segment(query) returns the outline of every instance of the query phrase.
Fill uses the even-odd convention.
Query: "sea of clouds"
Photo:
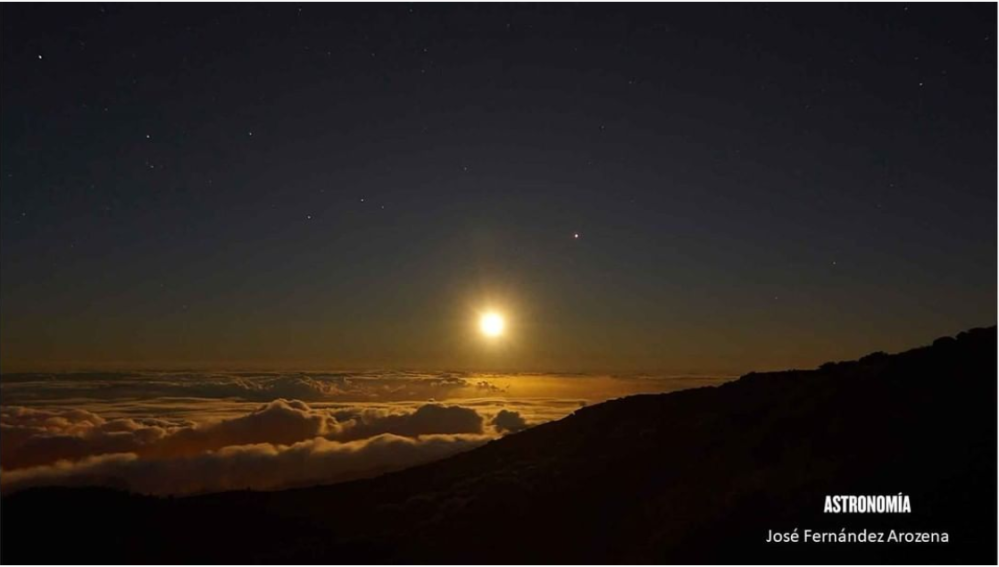
[[[271,373],[139,372],[107,373],[8,374],[0,377],[0,489],[4,492],[45,485],[110,486],[147,494],[188,494],[237,489],[269,490],[362,478],[439,459],[568,414],[586,404],[633,393],[667,391],[720,382],[724,378],[678,377],[663,379],[568,376],[437,374],[394,372],[348,373]]]

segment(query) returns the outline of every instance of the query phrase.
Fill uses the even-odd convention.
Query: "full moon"
[[[496,337],[502,335],[505,325],[503,317],[495,312],[490,312],[482,315],[480,319],[480,329],[485,336],[492,337]]]

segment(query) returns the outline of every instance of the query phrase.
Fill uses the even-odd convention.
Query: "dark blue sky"
[[[397,367],[530,370],[728,372],[810,365],[880,349],[897,350],[973,326],[996,323],[996,5],[781,5],[8,5],[3,6],[0,352],[4,368],[151,366]],[[487,305],[505,311],[511,327],[504,345],[484,345],[474,331],[475,313]]]

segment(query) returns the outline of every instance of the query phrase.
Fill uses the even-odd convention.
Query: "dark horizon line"
[[[807,370],[815,370],[825,365],[851,361],[878,354],[898,354],[914,349],[929,346],[938,340],[954,338],[962,334],[982,330],[997,329],[997,323],[987,325],[970,327],[956,333],[939,335],[928,343],[912,346],[893,352],[877,350],[850,359],[825,361],[812,368],[769,368],[751,369],[737,373],[717,372],[663,372],[647,371],[625,372],[521,370],[467,370],[445,369],[421,369],[410,367],[387,368],[367,367],[328,369],[306,369],[291,367],[281,369],[274,367],[268,368],[205,366],[188,366],[173,368],[141,366],[114,368],[84,367],[68,370],[21,370],[10,372],[2,370],[3,363],[0,363],[0,378],[7,376],[93,374],[104,374],[200,372],[213,372],[231,374],[249,373],[265,375],[296,374],[312,375],[319,374],[369,374],[384,373],[487,376],[491,375],[516,376],[601,376],[613,378],[680,379],[734,379],[756,373]]]

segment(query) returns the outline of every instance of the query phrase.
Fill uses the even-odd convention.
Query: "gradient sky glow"
[[[7,5],[3,7],[2,75],[0,350],[4,370],[107,368],[391,368],[596,372],[729,373],[808,366],[878,350],[897,351],[975,326],[996,324],[996,5],[318,5]],[[479,312],[494,307],[507,318],[503,341],[485,341],[477,329]]]

